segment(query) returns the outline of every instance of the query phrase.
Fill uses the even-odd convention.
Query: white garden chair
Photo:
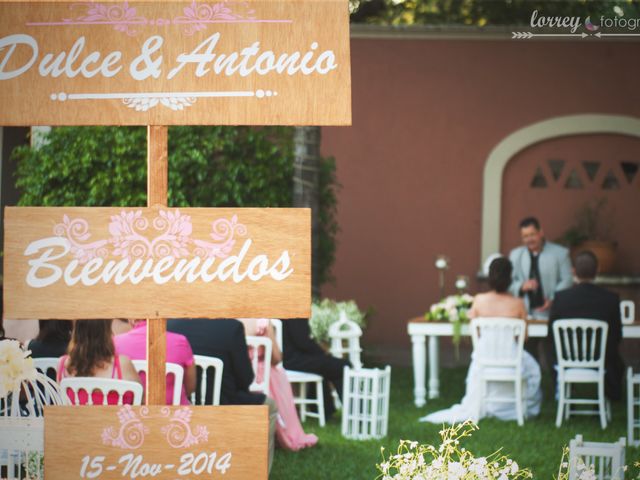
[[[194,355],[197,372],[200,383],[200,388],[199,403],[196,402],[196,392],[192,392],[190,399],[191,403],[204,405],[206,398],[208,379],[210,375],[213,375],[213,383],[212,400],[211,405],[220,405],[221,385],[224,366],[223,361],[219,358],[200,355]]]
[[[621,318],[622,324],[633,324],[635,320],[635,303],[630,300],[624,300],[620,302],[620,308]]]
[[[487,402],[515,403],[516,412],[518,425],[523,426],[526,412],[524,404],[526,385],[522,375],[522,360],[526,325],[524,320],[508,318],[476,318],[471,321],[471,333],[474,352],[474,359],[480,367],[480,402],[478,416],[480,418]],[[490,396],[488,386],[489,382],[514,383],[514,396]],[[515,342],[515,348],[508,347]]]
[[[294,390],[294,404],[299,407],[300,417],[301,421],[305,421],[307,417],[317,418],[321,427],[325,427],[325,417],[323,387],[323,376],[313,373],[289,370],[285,370],[289,382],[293,385],[298,385],[298,394],[296,395]],[[272,319],[271,322],[274,328],[277,342],[282,353],[283,350],[283,342],[282,321],[278,319]],[[307,398],[307,384],[315,385],[316,398]],[[308,411],[306,407],[310,405],[315,405],[317,412]]]
[[[635,447],[640,446],[640,374],[634,374],[632,369],[630,366],[627,371],[627,402],[628,416],[627,420],[628,424],[628,444]]]
[[[571,414],[586,415],[599,414],[602,429],[607,427],[607,411],[604,391],[605,357],[608,326],[606,322],[587,319],[564,319],[553,322],[553,331],[555,348],[557,359],[558,388],[559,398],[556,420],[556,426],[561,427],[563,416],[568,419]],[[598,398],[572,398],[571,387],[575,383],[597,383]],[[574,405],[595,405],[599,406],[597,410],[575,410],[570,407]]]
[[[56,357],[42,357],[38,358],[33,358],[33,362],[36,369],[54,380],[57,378],[58,368],[60,362],[60,358]]]
[[[269,386],[271,365],[272,349],[272,340],[263,336],[245,336],[254,373],[254,382],[249,386],[250,391],[263,393],[269,397]],[[262,377],[259,378],[259,360],[263,360],[264,367],[262,371]]]
[[[583,441],[582,435],[578,435],[570,441],[569,454],[569,480],[579,480],[583,478],[593,478],[599,480],[624,480],[625,456],[625,438],[620,438],[616,443],[586,442]],[[587,470],[591,470],[594,475],[585,476],[580,474]]]
[[[344,358],[345,354],[348,357],[352,367],[357,369],[362,368],[360,338],[362,335],[362,329],[354,322],[348,319],[344,311],[341,311],[339,320],[330,325],[328,333],[331,342],[330,347],[330,351],[333,356],[339,358]]]
[[[102,405],[108,405],[108,393],[115,392],[118,396],[118,405],[123,405],[123,398],[126,393],[133,393],[133,399],[132,405],[142,405],[143,388],[140,383],[125,380],[95,377],[65,377],[60,381],[60,386],[64,394],[68,396],[73,404],[78,404],[77,401],[79,392],[84,391],[87,396],[87,401],[86,405],[94,405],[92,393],[96,391],[102,392]]]
[[[174,375],[174,388],[172,394],[172,405],[180,405],[184,378],[184,370],[182,366],[168,361],[165,369],[166,375]],[[148,370],[148,361],[139,359],[137,360],[131,360],[138,374],[144,373],[145,377],[146,377]]]

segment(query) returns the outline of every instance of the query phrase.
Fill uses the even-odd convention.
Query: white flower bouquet
[[[0,343],[0,398],[5,398],[11,393],[20,389],[23,381],[34,381],[37,375],[37,371],[30,356],[30,351],[23,350],[19,342],[15,340],[2,340]]]
[[[456,346],[459,344],[461,333],[461,325],[469,321],[467,313],[473,302],[473,296],[466,294],[450,295],[437,303],[432,305],[429,311],[424,314],[427,321],[442,322],[450,321],[453,325],[453,342]]]
[[[330,326],[339,320],[340,316],[340,311],[344,311],[348,319],[358,324],[361,328],[365,327],[366,312],[361,311],[354,300],[338,302],[330,299],[322,299],[324,300],[312,302],[312,314],[309,322],[312,338],[321,343],[329,343],[330,340],[328,334]]]
[[[441,440],[440,446],[424,445],[411,441],[401,440],[397,453],[385,459],[382,448],[383,463],[376,465],[381,474],[377,478],[384,480],[474,480],[485,479],[510,480],[532,478],[531,472],[526,469],[521,469],[515,461],[497,452],[485,457],[475,457],[471,452],[460,446],[460,440],[471,435],[479,427],[469,421],[444,429],[440,432]]]

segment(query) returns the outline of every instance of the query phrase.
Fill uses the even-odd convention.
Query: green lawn
[[[393,367],[392,372],[389,436],[381,440],[365,441],[352,441],[341,438],[339,417],[333,418],[325,428],[319,428],[316,421],[312,419],[306,421],[304,426],[307,431],[317,434],[321,440],[316,447],[298,452],[288,452],[277,449],[270,479],[301,479],[352,480],[361,479],[374,480],[378,474],[375,466],[380,460],[380,446],[395,452],[399,439],[416,440],[422,443],[438,444],[440,426],[417,422],[418,418],[426,413],[445,408],[459,401],[463,394],[466,368],[442,369],[441,374],[441,399],[429,401],[427,406],[419,409],[413,404],[413,385],[411,369]],[[518,427],[516,422],[504,422],[493,419],[482,420],[473,436],[463,445],[477,456],[487,455],[502,447],[505,454],[533,472],[534,478],[551,480],[557,470],[563,447],[577,434],[582,434],[587,441],[614,441],[621,436],[626,437],[626,403],[612,404],[613,420],[606,430],[602,431],[597,417],[571,417],[559,430],[555,426],[555,403],[551,394],[551,385],[547,377],[543,384],[545,399],[540,417],[526,421],[524,427]],[[640,449],[627,447],[626,460],[629,465],[640,459]],[[638,475],[638,469],[632,467],[624,478],[635,479]]]

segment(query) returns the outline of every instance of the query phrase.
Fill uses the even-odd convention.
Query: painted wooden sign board
[[[255,0],[251,1],[175,2],[0,2],[0,125],[351,125],[351,93],[348,7],[346,0]]]
[[[5,212],[4,281],[5,317],[15,319],[44,318],[75,319],[106,318],[272,317],[279,318],[308,317],[310,313],[310,210],[294,208],[263,209],[203,208],[192,209],[146,208],[6,207]]]
[[[168,480],[185,479],[193,480],[223,478],[227,480],[266,479],[268,474],[267,456],[268,434],[268,406],[203,407],[193,406],[171,407],[153,406],[149,407],[129,406],[112,407],[86,406],[82,407],[45,407],[45,467],[44,478],[51,480],[88,479],[107,480],[127,478]]]

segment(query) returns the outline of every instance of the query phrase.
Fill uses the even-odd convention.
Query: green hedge
[[[169,128],[169,205],[175,207],[284,207],[292,205],[293,154],[292,129],[285,127],[226,127],[182,126]],[[146,129],[142,127],[62,127],[51,130],[40,149],[32,149],[26,146],[15,149],[11,158],[17,161],[16,184],[21,193],[19,206],[146,206]],[[334,159],[322,159],[321,164],[320,206],[319,277],[320,284],[330,279],[334,256],[337,227],[335,220],[336,190]]]

